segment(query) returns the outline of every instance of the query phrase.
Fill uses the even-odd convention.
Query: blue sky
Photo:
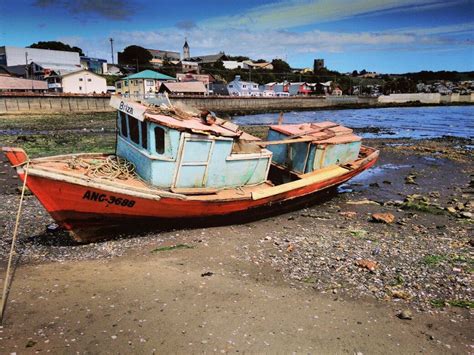
[[[39,40],[59,40],[82,48],[87,55],[110,59],[110,37],[114,38],[116,51],[134,43],[148,48],[181,51],[186,36],[193,56],[223,52],[232,55],[245,55],[255,59],[283,58],[294,67],[311,67],[314,58],[324,58],[327,68],[345,72],[363,69],[385,73],[399,73],[423,70],[447,70],[474,71],[474,0],[297,0],[274,1],[264,0],[205,0],[195,1],[175,0],[171,1],[117,0],[0,0],[0,45],[27,46]]]

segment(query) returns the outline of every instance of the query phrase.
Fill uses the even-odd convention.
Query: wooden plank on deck
[[[252,192],[252,199],[257,200],[265,198],[290,191],[313,184],[321,182],[341,176],[347,173],[349,170],[345,168],[338,166],[334,165],[319,170],[311,173],[301,175],[301,179],[280,185],[265,189],[266,190]]]

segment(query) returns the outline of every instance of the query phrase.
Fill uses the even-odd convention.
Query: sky
[[[382,73],[401,73],[425,70],[445,70],[474,71],[474,0],[238,0],[112,0],[0,0],[0,45],[25,47],[39,41],[57,40],[83,49],[86,55],[112,60],[109,38],[114,38],[115,53],[132,44],[148,48],[182,52],[182,47],[187,37],[192,56],[214,54],[222,51],[229,55],[243,55],[255,59],[284,59],[294,68],[312,67],[314,58],[324,58],[327,69],[348,72],[364,70]]]

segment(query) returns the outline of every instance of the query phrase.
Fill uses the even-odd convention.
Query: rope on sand
[[[26,164],[22,190],[18,209],[16,219],[10,251],[7,269],[4,281],[4,284],[0,309],[0,323],[4,324],[3,323],[3,318],[6,302],[6,298],[10,283],[10,272],[12,260],[15,253],[15,247],[20,219],[23,201],[26,188],[27,176],[28,178],[29,159]]]

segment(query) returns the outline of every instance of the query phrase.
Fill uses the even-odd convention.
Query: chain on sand
[[[68,163],[69,168],[74,169],[85,169],[87,176],[98,178],[113,179],[118,179],[125,180],[129,178],[136,178],[137,176],[134,164],[122,158],[110,155],[104,160],[93,159],[85,160],[79,157],[74,157],[69,160]]]

